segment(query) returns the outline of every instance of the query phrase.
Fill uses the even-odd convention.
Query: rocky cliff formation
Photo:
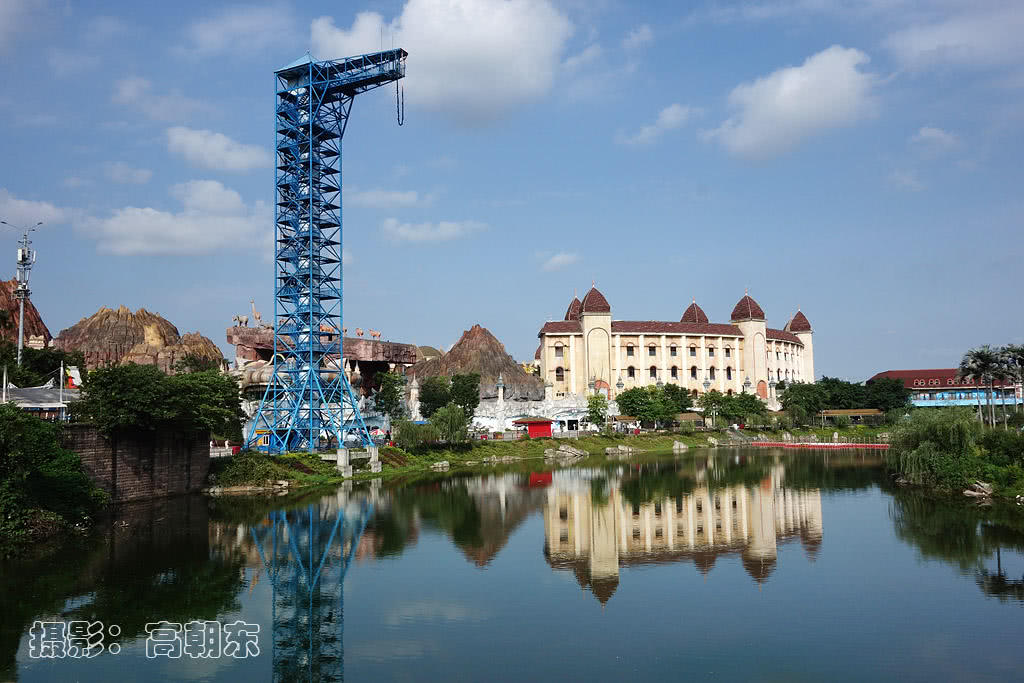
[[[110,364],[133,363],[155,365],[165,372],[171,372],[174,365],[189,354],[219,361],[224,360],[220,350],[212,341],[196,332],[180,335],[176,327],[164,318],[141,308],[134,313],[122,305],[116,310],[102,307],[96,313],[61,331],[54,341],[56,347],[69,351],[81,351],[85,357],[87,369],[92,369]]]
[[[0,280],[0,339],[16,342],[18,336],[19,304],[14,295],[17,284],[15,278],[8,281]],[[25,324],[24,335],[26,343],[32,336],[41,336],[47,343],[52,339],[52,335],[42,320],[38,311],[29,298],[25,306]]]
[[[464,373],[480,373],[480,398],[493,398],[497,396],[496,382],[500,373],[505,386],[505,400],[524,399],[538,400],[543,399],[544,389],[540,379],[525,372],[522,368],[505,350],[504,346],[485,328],[475,324],[470,330],[464,332],[459,341],[446,353],[438,357],[418,362],[407,371],[407,375],[414,375],[421,381],[427,377],[441,375],[449,376]]]

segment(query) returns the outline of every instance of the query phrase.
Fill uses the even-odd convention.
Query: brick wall
[[[85,471],[95,483],[109,493],[114,502],[120,502],[162,497],[196,491],[203,487],[209,467],[209,435],[205,433],[186,434],[164,430],[126,433],[108,439],[91,425],[68,425],[63,432],[63,446],[79,454]]]

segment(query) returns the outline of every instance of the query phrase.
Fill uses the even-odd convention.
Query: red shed
[[[530,438],[552,437],[552,424],[553,420],[545,418],[519,418],[512,423],[515,425],[526,426]]]

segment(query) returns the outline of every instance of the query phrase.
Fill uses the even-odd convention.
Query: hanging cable
[[[404,125],[404,87],[400,86],[398,81],[396,79],[396,113],[398,125],[400,126]]]

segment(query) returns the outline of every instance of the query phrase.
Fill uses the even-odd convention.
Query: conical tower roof
[[[731,316],[731,321],[760,320],[765,320],[765,316],[764,312],[754,299],[746,293],[735,306]]]
[[[596,286],[592,286],[583,299],[581,313],[610,313],[611,309],[610,305],[602,293],[596,289]]]
[[[685,310],[680,321],[684,323],[691,323],[708,324],[709,320],[703,310],[696,303],[694,299],[690,306]]]
[[[575,320],[579,320],[582,308],[582,304],[578,297],[574,296],[570,303],[565,315],[564,320],[568,321]]]
[[[812,330],[810,323],[804,314],[799,309],[786,325],[784,329],[786,331],[795,333],[800,332],[811,332]]]

